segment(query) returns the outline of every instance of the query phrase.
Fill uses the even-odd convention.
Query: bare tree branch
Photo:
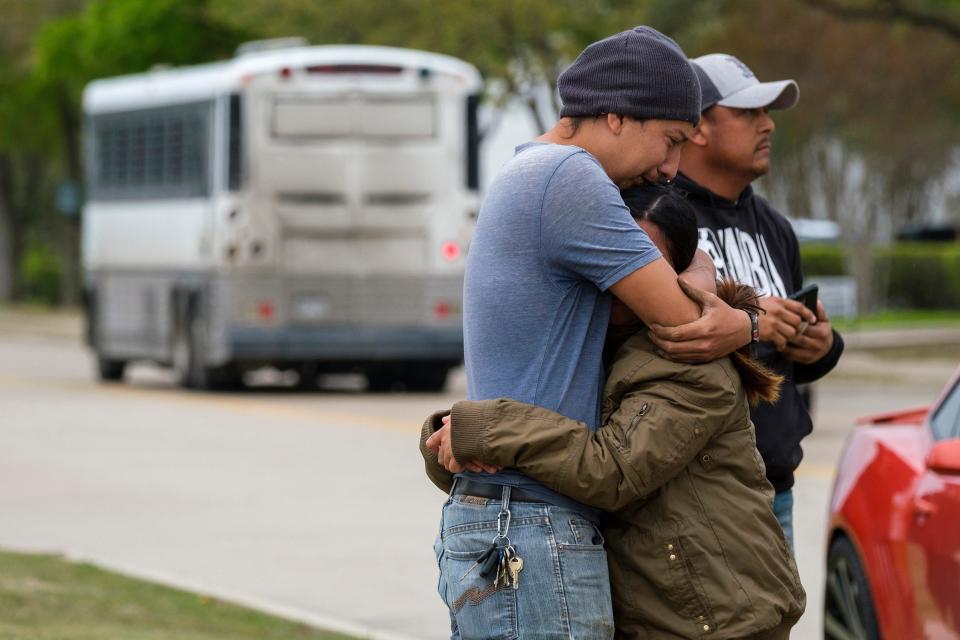
[[[941,13],[927,12],[904,5],[901,0],[874,0],[872,4],[851,5],[841,0],[801,0],[808,5],[844,20],[856,20],[886,22],[904,22],[914,26],[939,32],[960,43],[960,21],[950,19]]]

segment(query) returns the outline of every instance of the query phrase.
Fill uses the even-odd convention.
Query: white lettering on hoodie
[[[736,228],[726,227],[718,230],[702,227],[699,230],[699,247],[712,258],[717,270],[718,277],[729,277],[755,288],[762,297],[772,295],[783,297],[787,296],[783,279],[770,255],[765,239],[759,234],[755,236]]]

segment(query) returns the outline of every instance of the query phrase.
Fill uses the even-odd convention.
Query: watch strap
[[[760,339],[759,324],[758,313],[751,310],[745,310],[751,322],[751,340],[750,344],[755,344],[759,343]]]

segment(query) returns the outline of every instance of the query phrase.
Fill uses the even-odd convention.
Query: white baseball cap
[[[776,109],[788,109],[795,106],[799,98],[799,88],[795,80],[786,80],[761,83],[750,69],[741,61],[732,55],[716,53],[692,59],[691,63],[699,78],[702,91],[701,112],[716,104],[725,107],[748,109],[761,108]]]

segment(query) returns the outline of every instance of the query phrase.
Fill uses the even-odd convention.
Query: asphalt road
[[[100,385],[93,380],[91,358],[72,338],[55,331],[8,331],[0,324],[0,547],[60,552],[132,573],[217,594],[311,622],[382,637],[438,639],[447,637],[446,612],[435,591],[437,573],[431,550],[443,497],[423,476],[415,439],[424,415],[447,405],[465,393],[462,372],[452,375],[448,393],[432,395],[366,394],[350,389],[350,378],[334,380],[341,388],[306,393],[264,386],[243,393],[209,394],[176,390],[165,370],[136,366],[124,385]],[[851,352],[836,373],[818,386],[815,410],[817,430],[808,440],[796,490],[797,557],[809,598],[808,612],[793,637],[819,638],[824,526],[834,466],[855,416],[931,402],[957,363],[956,353],[936,359],[882,358]]]

